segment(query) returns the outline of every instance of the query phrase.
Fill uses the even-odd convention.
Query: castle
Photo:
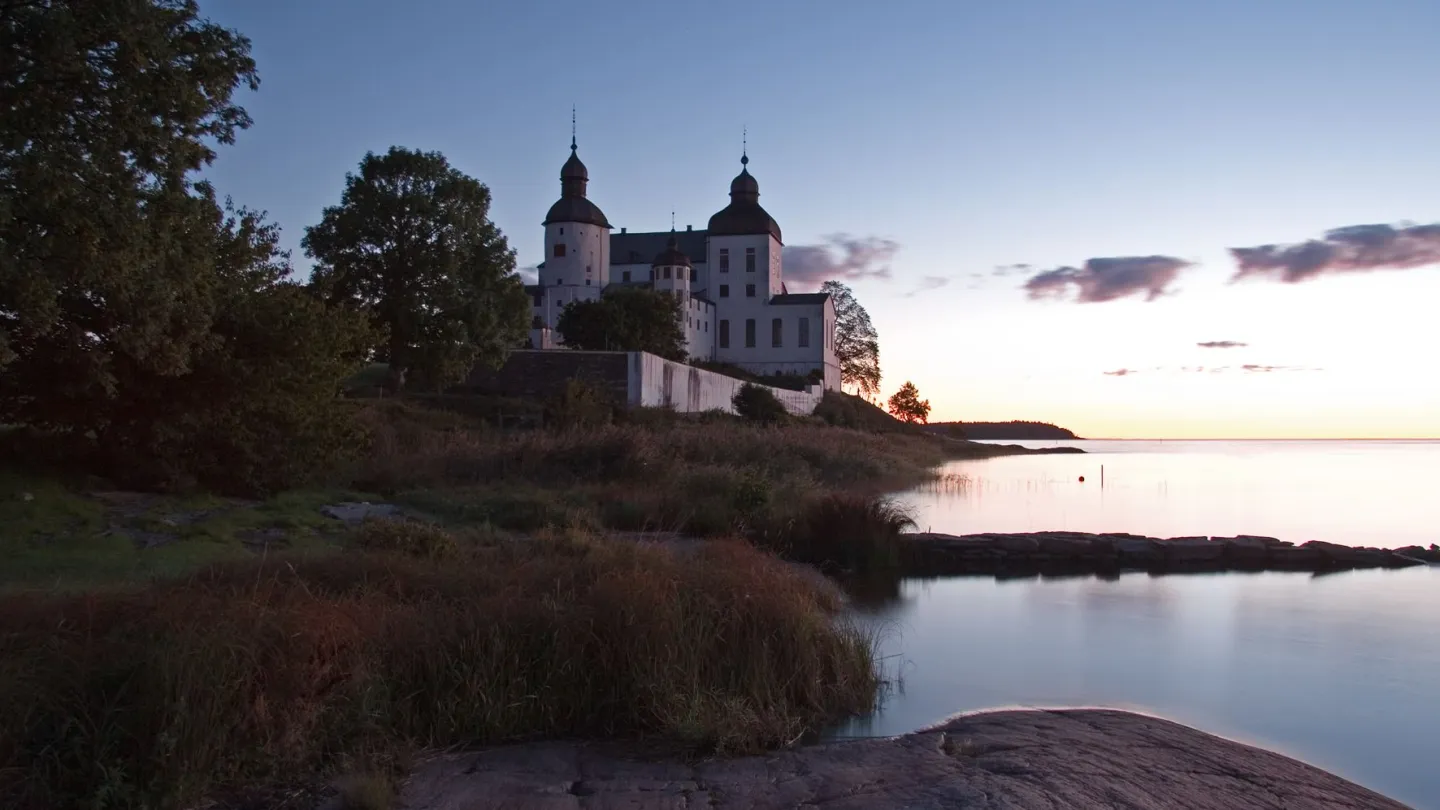
[[[742,170],[731,183],[729,204],[710,217],[707,230],[634,233],[614,230],[598,206],[587,197],[588,173],[572,136],[571,153],[561,169],[561,196],[545,216],[544,260],[538,267],[538,284],[525,287],[532,299],[531,345],[537,349],[563,348],[563,336],[555,330],[562,310],[571,302],[597,299],[612,284],[650,287],[679,297],[684,321],[685,350],[692,359],[728,363],[760,375],[795,374],[812,377],[829,390],[840,389],[840,367],[835,351],[835,306],[827,293],[788,294],[783,281],[781,228],[759,203],[758,182],[748,171],[748,155],[742,154]]]

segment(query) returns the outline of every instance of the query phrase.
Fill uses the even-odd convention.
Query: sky
[[[470,0],[200,0],[203,14],[250,37],[263,85],[239,95],[255,122],[206,174],[221,192],[277,221],[301,277],[310,271],[299,242],[365,155],[395,146],[438,151],[493,192],[492,216],[526,267],[541,261],[544,213],[557,196],[575,108],[580,152],[590,171],[589,194],[615,226],[644,231],[704,225],[725,204],[745,133],[763,204],[784,230],[784,274],[792,293],[832,277],[850,285],[879,331],[884,397],[909,379],[932,404],[931,421],[1028,419],[1055,422],[1091,438],[1440,438],[1440,106],[1434,102],[1440,71],[1440,4],[1429,0],[1213,0],[1203,3],[1101,0],[825,2],[474,2]]]

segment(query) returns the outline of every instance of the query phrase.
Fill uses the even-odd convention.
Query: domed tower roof
[[[655,267],[666,266],[675,266],[692,267],[691,261],[687,255],[678,248],[678,238],[672,230],[665,250],[658,254],[651,265]]]
[[[748,156],[742,154],[742,171],[732,180],[730,193],[731,203],[711,217],[708,224],[708,231],[710,236],[770,234],[778,241],[782,241],[780,227],[758,202],[759,193],[758,182],[748,171]]]
[[[601,210],[586,197],[588,178],[588,170],[578,156],[576,143],[572,135],[571,153],[561,169],[562,197],[548,210],[543,226],[553,223],[570,222],[591,224],[606,228],[611,227]]]

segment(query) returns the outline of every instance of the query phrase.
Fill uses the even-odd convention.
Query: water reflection
[[[1070,443],[1088,450],[1084,455],[1017,456],[952,462],[943,469],[941,478],[900,497],[915,512],[920,530],[954,533],[1060,530],[1139,533],[1152,536],[1261,534],[1298,542],[1314,539],[1346,544],[1394,547],[1435,542],[1440,519],[1440,501],[1434,498],[1440,464],[1440,441],[1318,442],[1158,442],[1102,441]]]
[[[1440,776],[1430,759],[1440,747],[1440,700],[1434,675],[1440,668],[1440,567],[1387,571],[1353,571],[1322,577],[1301,573],[1241,573],[1156,576],[1132,572],[1115,577],[911,579],[888,585],[868,581],[855,613],[881,634],[882,672],[893,683],[880,711],[833,730],[836,736],[890,735],[915,730],[957,712],[1001,706],[1099,705],[1148,711],[1216,733],[1286,752],[1420,807],[1440,796]]]

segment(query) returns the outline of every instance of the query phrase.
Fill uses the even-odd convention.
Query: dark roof
[[[770,299],[769,303],[773,305],[780,305],[823,304],[829,297],[829,293],[799,293],[795,294],[784,294],[775,296]]]
[[[748,171],[747,167],[732,181],[730,193],[731,203],[710,218],[707,229],[711,235],[735,235],[770,234],[778,241],[782,241],[780,227],[758,202],[759,193],[758,182]]]
[[[672,232],[618,233],[612,231],[610,238],[610,265],[647,264],[660,252],[664,250]],[[679,249],[689,257],[692,264],[706,262],[706,230],[697,231],[687,230],[672,233],[676,237]]]
[[[562,196],[549,210],[542,225],[567,222],[591,224],[606,228],[612,227],[599,208],[584,196]]]
[[[606,228],[611,228],[602,211],[586,197],[588,171],[578,156],[575,145],[572,140],[570,155],[561,170],[562,196],[548,211],[543,225],[568,222],[591,224]]]
[[[667,241],[665,250],[656,255],[651,266],[678,266],[691,267],[691,261],[685,253],[678,249],[677,234],[673,231]]]

